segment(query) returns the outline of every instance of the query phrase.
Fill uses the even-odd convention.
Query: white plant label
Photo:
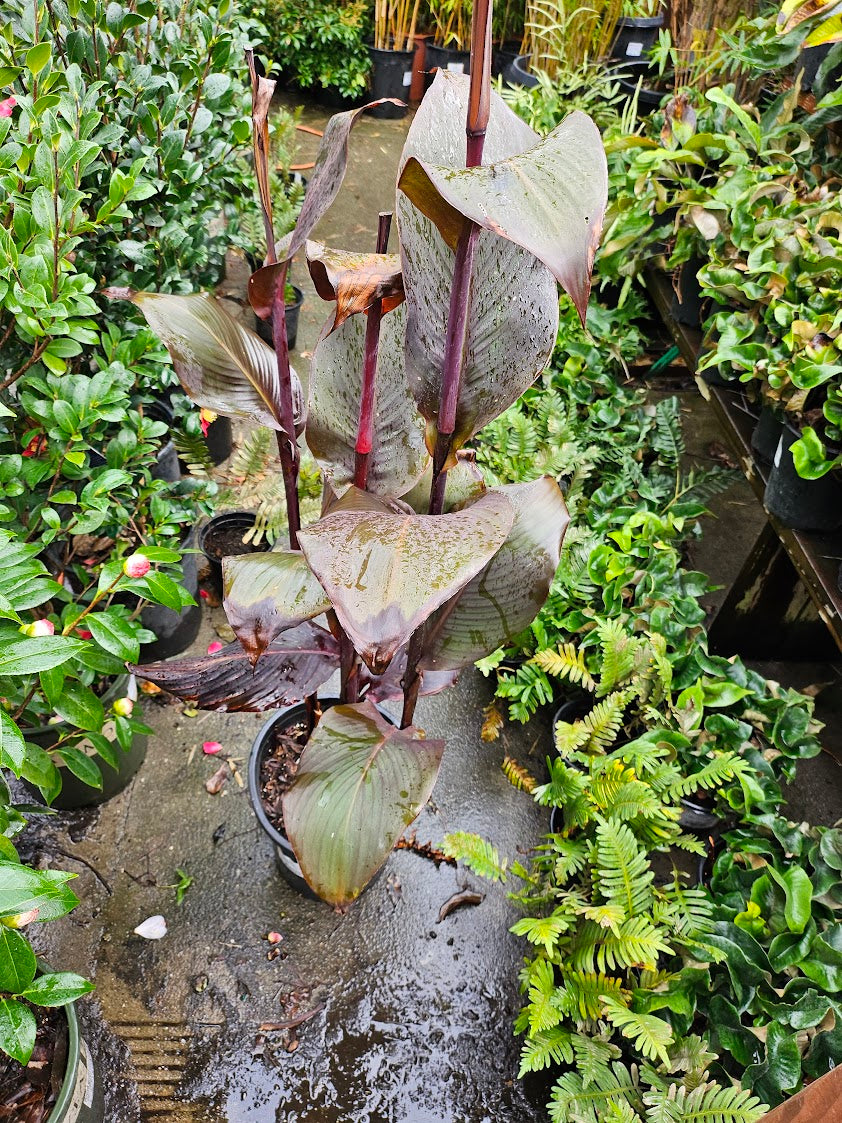
[[[411,86],[412,78],[412,71],[411,70],[403,72],[403,76],[402,83],[405,88]]]
[[[458,74],[464,74],[464,64],[457,62],[452,62],[447,64],[447,70],[453,73]]]
[[[643,43],[634,41],[627,44],[626,57],[640,57],[643,52]]]

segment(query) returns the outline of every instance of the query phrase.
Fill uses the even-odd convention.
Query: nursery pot
[[[51,805],[56,810],[70,810],[102,804],[125,789],[137,773],[146,757],[148,740],[147,735],[135,733],[128,752],[117,746],[116,750],[118,765],[116,770],[103,761],[100,765],[103,779],[103,789],[92,788],[77,777],[64,765],[57,762],[62,778],[62,789]],[[49,751],[56,745],[66,727],[62,722],[22,730],[26,739]],[[126,694],[130,677],[126,674],[116,678],[100,697],[107,711],[112,702]],[[39,795],[37,787],[23,779],[24,786],[34,795]],[[103,731],[107,736],[109,723],[107,721]]]
[[[205,438],[211,459],[216,466],[222,463],[230,456],[233,449],[233,430],[230,417],[220,416],[208,425],[207,434]]]
[[[797,474],[790,448],[799,436],[799,432],[789,425],[784,425],[778,442],[764,495],[764,507],[785,525],[796,530],[823,532],[832,532],[842,527],[842,488],[836,474],[832,472],[816,480],[804,479]]]
[[[515,60],[520,54],[520,41],[508,40],[493,50],[491,73],[493,78],[502,77],[505,82],[511,82],[511,69]]]
[[[173,441],[169,437],[161,446],[157,454],[157,464],[151,471],[152,478],[176,483],[181,477],[178,453]],[[171,408],[164,402],[159,400],[144,406],[144,415],[153,420],[163,422],[171,428],[173,424],[173,414]]]
[[[230,511],[213,517],[199,531],[198,544],[209,565],[211,578],[218,591],[222,591],[222,561],[223,557],[266,551],[270,548],[265,539],[259,545],[243,542],[243,536],[254,526],[256,517],[253,512],[241,511]]]
[[[57,1099],[45,1123],[105,1123],[103,1090],[97,1077],[88,1046],[81,1036],[75,1002],[62,1008],[66,1017],[68,1029],[67,1056],[64,1075]],[[39,962],[43,970],[50,970],[44,964]]]
[[[406,103],[409,97],[413,74],[414,50],[388,50],[369,46],[368,50],[372,61],[371,80],[372,99],[393,98]],[[405,117],[408,108],[407,104],[400,106],[386,104],[366,111],[373,117],[391,119]]]
[[[143,627],[155,633],[157,638],[154,642],[142,645],[140,651],[140,662],[155,662],[181,653],[192,644],[198,634],[201,623],[202,612],[199,603],[186,607],[178,612],[164,606],[150,603],[142,609],[140,618]],[[196,552],[185,552],[182,560],[183,576],[182,584],[193,597],[198,602],[198,565]],[[195,528],[190,527],[180,542],[180,550],[192,551],[195,545]]]
[[[638,62],[630,61],[622,64],[616,71],[616,78],[620,88],[629,100],[637,93],[638,114],[646,116],[659,108],[668,91],[661,91],[647,87],[647,81],[653,80],[656,76],[646,61]],[[643,81],[638,90],[638,83],[642,77]]]
[[[751,447],[757,459],[766,464],[772,464],[784,427],[783,422],[775,410],[771,406],[763,405],[751,437]]]
[[[295,285],[291,285],[294,292],[294,303],[285,303],[285,314],[288,350],[294,350],[296,345],[300,310],[304,299],[302,290]],[[272,327],[271,320],[264,320],[258,317],[256,321],[256,332],[269,346],[273,346]]]
[[[431,85],[434,77],[434,70],[441,69],[451,71],[452,73],[468,75],[470,71],[470,51],[455,50],[433,44],[428,44],[426,50],[426,68],[428,76],[427,86]]]
[[[625,17],[618,20],[616,35],[610,51],[610,57],[621,61],[645,58],[650,52],[658,37],[658,31],[663,24],[663,14],[650,17]]]
[[[526,55],[519,55],[513,61],[510,72],[512,84],[518,84],[526,88],[531,88],[535,87],[539,84],[536,76],[531,72],[530,65],[530,56]]]

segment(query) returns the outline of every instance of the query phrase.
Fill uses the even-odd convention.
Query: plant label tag
[[[447,64],[447,70],[453,73],[458,74],[464,74],[464,64],[457,62],[452,62]]]
[[[643,43],[633,41],[628,43],[626,51],[626,57],[640,57],[643,52]]]
[[[412,71],[408,70],[403,73],[403,77],[402,82],[403,87],[407,87],[411,86],[412,78]]]
[[[773,463],[776,468],[780,466],[783,448],[783,437],[780,436],[774,456]]]

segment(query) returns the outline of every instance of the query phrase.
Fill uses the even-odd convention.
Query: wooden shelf
[[[805,586],[820,618],[828,629],[837,647],[842,651],[842,594],[838,586],[839,567],[842,562],[842,533],[825,534],[807,533],[788,528],[767,512],[767,519]],[[750,441],[756,419],[747,407],[745,395],[737,382],[734,386],[710,384],[696,373],[696,380],[703,397],[709,402],[736,454],[743,472],[762,506],[769,469],[755,459]],[[695,374],[702,338],[700,331],[678,324],[671,314],[672,290],[668,276],[651,271],[646,278],[647,288],[689,369]]]

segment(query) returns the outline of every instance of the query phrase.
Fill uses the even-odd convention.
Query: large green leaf
[[[23,997],[37,1005],[48,1007],[62,1006],[74,1001],[93,990],[93,984],[75,973],[65,972],[41,974],[23,993]]]
[[[468,583],[459,595],[439,610],[427,629],[422,666],[434,670],[458,670],[493,652],[528,626],[544,604],[557,568],[564,534],[570,519],[558,484],[548,476],[529,483],[509,485],[496,490],[508,497],[516,513],[514,523],[505,543],[481,572]]]
[[[0,675],[26,675],[42,672],[63,664],[85,647],[86,641],[72,637],[54,636],[9,638],[3,642],[3,648],[0,652]]]
[[[418,209],[430,218],[454,252],[466,219],[517,244],[543,262],[572,299],[584,323],[594,257],[599,242],[607,199],[607,164],[600,133],[589,116],[577,110],[528,150],[502,159],[488,158],[484,165],[454,171],[453,166],[411,157],[403,168],[398,184]]]
[[[138,292],[129,296],[140,308],[149,324],[167,347],[184,390],[197,405],[223,415],[242,418],[282,431],[277,363],[274,351],[255,334],[230,316],[221,302],[208,293],[179,295]],[[300,382],[293,370],[292,382],[295,422],[297,431],[303,419],[304,405]]]
[[[342,624],[362,658],[375,674],[381,674],[395,653],[429,615],[463,588],[501,548],[515,519],[512,505],[503,494],[487,494],[467,510],[438,516],[409,513],[341,510],[332,512],[300,533],[299,540],[306,559],[327,593]]]
[[[320,897],[339,908],[346,907],[360,894],[387,857],[402,832],[417,816],[433,790],[445,742],[426,739],[413,726],[400,730],[386,721],[370,701],[351,706],[338,706],[326,712],[302,754],[296,779],[283,801],[284,826],[307,881]]]
[[[489,230],[480,230],[476,246],[464,362],[453,445],[456,449],[521,395],[543,369],[552,352],[558,329],[558,301],[555,281],[549,269],[530,252]],[[399,190],[396,202],[407,310],[406,369],[409,385],[428,424],[427,447],[434,448],[451,289],[453,285],[454,254],[433,223]],[[468,81],[440,69],[410,128],[400,166],[412,159],[445,167],[454,174],[465,165],[465,125],[468,97]],[[529,150],[538,136],[492,92],[490,117],[485,145],[485,160],[492,163]]]
[[[19,1002],[9,998],[0,998],[0,1049],[24,1065],[28,1063],[34,1047],[37,1029],[35,1017],[31,1009]]]
[[[30,985],[35,975],[37,965],[34,953],[27,939],[17,930],[6,925],[0,924],[0,992],[11,994],[18,994]]]
[[[257,665],[253,666],[240,643],[235,641],[213,655],[187,658],[130,668],[140,677],[203,709],[231,712],[258,712],[300,701],[324,683],[339,665],[338,645],[329,632],[308,622],[286,631],[269,645]]]
[[[272,641],[284,630],[320,614],[331,606],[328,598],[300,552],[287,550],[232,556],[223,559],[224,606],[227,618],[253,665]]]
[[[366,324],[365,317],[353,316],[317,344],[311,368],[310,399],[306,439],[310,448],[333,487],[341,491],[353,482],[363,365]],[[369,462],[368,489],[377,495],[400,496],[416,483],[428,462],[424,439],[424,425],[408,387],[404,367],[405,310],[401,307],[382,318],[378,354],[375,408],[376,420]]]
[[[10,768],[16,776],[20,777],[26,754],[25,743],[21,732],[14,720],[4,711],[0,711],[0,766]]]
[[[50,870],[37,870],[12,862],[0,861],[0,918],[37,909],[39,921],[53,920],[63,916],[78,904],[78,897],[65,885],[74,875],[60,871]]]

